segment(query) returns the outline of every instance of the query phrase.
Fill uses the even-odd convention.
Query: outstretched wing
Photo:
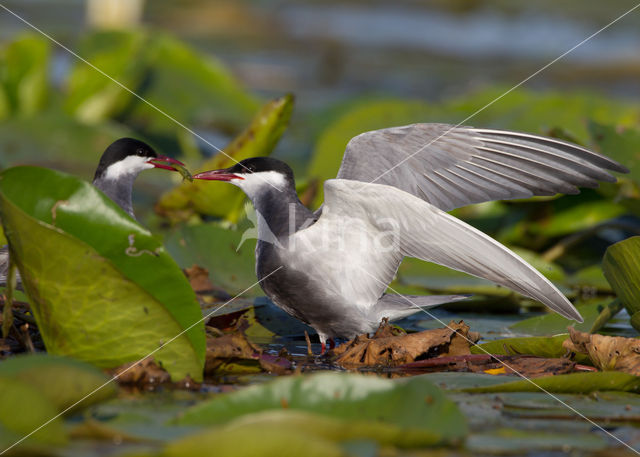
[[[328,215],[334,221],[356,217],[363,219],[369,227],[368,236],[374,237],[384,233],[387,238],[384,249],[376,251],[376,255],[384,255],[389,258],[391,264],[402,256],[415,257],[486,279],[537,300],[564,316],[582,322],[580,314],[560,291],[539,272],[512,251],[478,230],[417,197],[391,186],[336,179],[325,182],[325,200],[323,214],[318,223]],[[370,289],[386,288],[388,282],[381,285],[381,275],[370,274],[360,276],[361,281],[368,281]]]
[[[390,185],[410,193],[446,211],[470,204],[493,200],[523,198],[561,193],[574,194],[579,192],[577,187],[597,187],[599,181],[613,182],[616,178],[605,170],[628,173],[625,167],[602,155],[564,141],[516,132],[453,126],[445,124],[414,124],[368,132],[354,137],[347,146],[337,178]]]

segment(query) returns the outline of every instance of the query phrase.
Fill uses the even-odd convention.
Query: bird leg
[[[329,349],[331,350],[335,348],[335,341],[332,337],[327,339],[323,337],[320,337],[321,341],[321,351],[320,355],[324,355],[326,351],[326,346],[325,342],[329,342]]]

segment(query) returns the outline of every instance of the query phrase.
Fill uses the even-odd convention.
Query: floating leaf
[[[0,168],[7,168],[11,166],[29,164],[55,167],[90,179],[93,175],[101,153],[107,145],[119,138],[135,136],[133,132],[121,125],[109,124],[90,126],[81,123],[65,114],[55,110],[50,110],[25,118],[11,118],[0,123]]]
[[[640,157],[640,131],[635,128],[624,128],[618,125],[613,125],[601,123],[591,120],[588,124],[589,132],[603,153],[626,166],[630,171],[629,177],[635,181],[640,183],[640,166],[638,165]]]
[[[79,46],[80,54],[110,76],[141,97],[161,110],[167,111],[181,123],[192,126],[207,126],[215,123],[239,126],[246,122],[257,107],[257,101],[240,87],[228,70],[213,57],[199,55],[183,43],[165,34],[138,29],[134,31],[100,31],[87,36]],[[131,123],[143,125],[156,135],[181,128],[173,121],[108,78],[82,62],[77,62],[72,69],[68,82],[67,109],[83,121],[94,122],[123,115]]]
[[[508,381],[502,384],[492,386],[476,387],[462,389],[466,392],[475,393],[510,392],[538,392],[542,389],[552,393],[578,393],[585,394],[597,391],[613,391],[640,392],[640,377],[620,372],[603,372],[575,373],[545,377],[526,380]]]
[[[608,448],[609,444],[604,437],[591,433],[546,432],[527,430],[521,430],[509,428],[502,428],[478,435],[473,435],[466,444],[468,451],[473,455],[519,455],[523,452],[533,455],[551,453],[555,451],[559,454],[571,454],[583,450],[592,452]]]
[[[560,333],[566,333],[567,327],[572,326],[581,331],[589,331],[598,317],[604,306],[601,302],[577,306],[577,308],[584,320],[582,324],[555,313],[529,318],[516,323],[508,328],[515,333],[534,335],[556,335]]]
[[[259,285],[245,291],[249,287],[257,281],[255,274],[255,241],[250,241],[237,250],[240,245],[242,234],[233,230],[225,229],[213,224],[202,224],[193,226],[184,226],[167,236],[166,245],[168,251],[182,268],[187,268],[198,265],[207,269],[212,283],[231,294],[236,294],[244,291],[246,295],[254,296],[263,294]]]
[[[625,306],[631,317],[640,310],[640,236],[636,236],[617,243],[609,247],[605,254],[602,267],[605,275],[619,299]],[[640,327],[634,325],[635,329],[640,331]]]
[[[0,363],[0,377],[14,379],[24,384],[32,386],[48,399],[58,410],[62,411],[74,405],[79,399],[83,401],[77,406],[82,407],[102,401],[116,394],[116,383],[107,383],[110,378],[100,371],[88,364],[68,358],[41,354],[35,355],[23,355],[10,358]]]
[[[311,412],[346,421],[371,421],[403,428],[408,432],[415,433],[425,432],[432,439],[435,434],[442,440],[459,439],[466,435],[466,429],[464,419],[454,404],[431,382],[418,378],[394,381],[375,377],[341,373],[320,373],[315,375],[286,377],[261,385],[255,385],[233,393],[218,396],[191,408],[177,421],[181,424],[222,424],[240,416],[267,410],[289,409]]]
[[[228,167],[241,160],[251,157],[264,156],[270,154],[288,125],[293,107],[293,98],[290,94],[272,101],[265,105],[255,117],[247,129],[243,132],[225,149],[224,154],[220,153],[200,166],[197,171],[203,171]],[[184,183],[164,194],[157,205],[157,209],[160,213],[177,218],[186,218],[179,213],[186,211],[188,216],[193,211],[202,214],[222,217],[227,216],[229,212],[239,207],[244,199],[242,191],[227,184],[215,183],[204,181],[196,181],[192,183]]]
[[[5,111],[10,111],[20,116],[31,116],[45,107],[49,91],[48,82],[48,72],[51,43],[45,38],[38,35],[24,34],[0,51],[0,67],[5,67],[0,79],[4,86],[3,94],[0,98],[6,100],[0,104],[6,106]],[[0,118],[2,118],[3,109],[0,105]]]
[[[101,367],[113,367],[142,358],[173,338],[171,342],[154,355],[176,380],[189,375],[196,381],[202,378],[205,340],[200,310],[194,294],[183,274],[158,241],[147,231],[125,214],[117,205],[91,185],[74,177],[50,170],[36,167],[15,167],[0,174],[0,212],[12,254],[18,266],[40,331],[48,351],[53,354],[69,355]]]
[[[148,102],[170,113],[172,117],[191,127],[206,127],[217,126],[229,131],[237,131],[250,120],[252,115],[259,107],[259,101],[246,90],[242,86],[222,62],[210,54],[200,54],[185,43],[159,31],[138,31],[120,33],[144,35],[144,58],[148,63],[146,79],[139,92]],[[181,128],[175,122],[140,100],[134,99],[125,116],[131,122],[144,126],[156,134]],[[131,58],[125,54],[120,53],[119,58]]]
[[[145,76],[147,60],[145,55],[148,43],[146,33],[133,33],[113,31],[90,34],[78,45],[79,53],[95,66],[106,73],[109,77],[102,75],[84,62],[78,61],[74,63],[67,80],[67,96],[65,102],[66,110],[82,121],[92,123],[98,122],[121,113],[131,101],[134,96],[111,79],[112,78],[134,92],[138,90]]]
[[[340,421],[311,413],[298,411],[268,411],[263,413],[256,414],[241,418],[221,428],[216,427],[179,440],[168,445],[162,455],[168,457],[185,457],[210,456],[213,448],[217,457],[251,457],[255,456],[292,457],[304,456],[319,457],[338,457],[346,455],[335,442],[350,436],[360,437],[377,433],[384,437],[389,435],[389,431],[385,430],[385,426],[366,423],[364,427],[357,423]]]
[[[471,354],[478,354],[511,355],[534,355],[539,357],[556,358],[562,357],[567,351],[563,348],[562,343],[568,338],[568,334],[561,334],[551,337],[530,337],[508,338],[496,340],[471,347]]]
[[[3,451],[34,431],[39,427],[50,421],[47,425],[30,436],[20,447],[35,445],[42,443],[57,445],[65,444],[67,439],[62,420],[57,416],[59,411],[51,402],[49,398],[35,387],[21,380],[0,376],[0,446]]]

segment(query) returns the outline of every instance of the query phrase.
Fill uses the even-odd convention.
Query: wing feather
[[[454,126],[443,124],[415,124],[368,132],[354,137],[347,146],[337,178],[390,185],[415,195],[446,211],[473,203],[499,199],[525,198],[536,195],[554,195],[558,193],[578,193],[578,187],[597,187],[599,181],[613,182],[616,178],[608,171],[624,173],[629,172],[624,166],[600,154],[561,140],[517,132]]]

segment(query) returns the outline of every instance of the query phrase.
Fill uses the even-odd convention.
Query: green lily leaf
[[[568,334],[560,334],[552,337],[524,337],[508,338],[491,341],[477,346],[471,346],[470,350],[472,354],[513,355],[530,355],[548,358],[562,358],[568,351],[562,347],[562,342],[569,338]],[[578,355],[575,360],[580,363],[585,363],[590,364],[589,357],[582,355]]]
[[[0,363],[0,377],[14,379],[35,388],[43,395],[60,411],[66,410],[79,400],[83,401],[77,407],[82,407],[102,401],[116,395],[116,383],[107,383],[110,378],[92,366],[74,359],[42,354],[34,355],[22,355],[10,358]]]
[[[162,455],[168,457],[176,457],[207,456],[211,455],[211,449],[215,449],[215,455],[221,457],[251,457],[255,456],[292,457],[304,456],[331,457],[347,456],[336,442],[349,437],[375,436],[376,432],[384,437],[390,435],[385,426],[371,423],[363,424],[339,421],[328,417],[300,411],[265,411],[265,412],[242,417],[223,427],[212,428],[176,441],[168,445]]]
[[[0,213],[12,254],[17,264],[40,331],[48,351],[53,354],[68,355],[104,368],[111,368],[143,357],[156,350],[154,356],[176,380],[189,375],[196,381],[202,379],[205,347],[205,336],[199,307],[194,294],[183,274],[158,241],[149,232],[134,221],[113,202],[91,185],[74,177],[56,171],[35,167],[16,167],[4,171],[0,176]]]
[[[5,105],[6,109],[0,108],[0,119],[3,111],[12,112],[20,116],[31,116],[43,108],[47,101],[49,91],[48,80],[48,69],[51,49],[50,42],[45,38],[38,35],[24,34],[0,51],[0,66],[6,67],[0,79],[4,86],[4,93],[0,98],[5,100],[0,105]]]
[[[440,443],[440,436],[424,430],[408,429],[391,424],[372,421],[366,419],[346,420],[305,411],[284,409],[265,411],[246,415],[236,419],[227,425],[206,430],[178,441],[169,445],[164,454],[172,456],[202,455],[214,445],[217,455],[283,455],[274,453],[279,450],[287,455],[307,455],[308,450],[314,455],[318,442],[323,444],[359,440],[369,440],[380,445],[392,445],[406,448],[430,446]],[[266,441],[256,439],[256,434],[269,437]],[[229,443],[229,449],[221,450],[221,443]],[[290,448],[290,438],[294,438],[295,449]],[[305,436],[305,440],[298,443],[297,438]],[[242,436],[252,436],[251,440],[242,439]],[[273,436],[279,436],[280,440],[274,440]],[[262,447],[265,442],[267,447]]]
[[[585,394],[597,391],[613,391],[640,392],[640,377],[621,372],[608,371],[602,372],[574,373],[536,378],[531,380],[508,381],[504,383],[491,386],[475,387],[463,389],[463,391],[473,393],[514,392],[538,392],[542,389],[552,393],[578,393]]]
[[[632,317],[631,323],[636,329],[640,331],[637,320],[633,316],[640,311],[640,236],[635,236],[610,246],[607,250],[604,257],[602,267],[606,278],[618,297]]]
[[[2,452],[48,422],[48,424],[37,431],[23,442],[17,445],[18,449],[46,444],[51,445],[64,445],[67,441],[67,437],[62,420],[58,415],[60,411],[52,404],[49,398],[35,387],[21,380],[0,376],[0,445]]]
[[[526,337],[508,338],[496,340],[481,344],[477,346],[471,346],[470,350],[472,354],[486,354],[486,353],[498,355],[532,355],[549,358],[558,358],[563,356],[567,351],[562,348],[562,342],[568,338],[568,334],[561,334],[550,337]]]
[[[188,268],[197,265],[208,269],[211,283],[234,295],[238,294],[257,281],[255,273],[255,240],[250,240],[241,246],[242,233],[220,227],[214,224],[208,223],[194,226],[184,226],[167,236],[165,242],[166,248],[171,255],[182,268]],[[261,288],[258,285],[247,291],[243,295],[251,296],[262,295]]]
[[[281,378],[267,384],[255,385],[233,393],[219,396],[190,408],[177,422],[181,424],[221,424],[242,416],[262,411],[286,409],[305,411],[345,421],[370,421],[402,428],[409,433],[418,435],[424,432],[425,439],[433,440],[435,435],[440,440],[456,440],[465,436],[467,431],[464,419],[455,404],[446,398],[440,389],[428,381],[418,378],[396,381],[376,377],[339,373],[322,373],[312,375]]]
[[[91,34],[80,43],[79,52],[84,58],[132,91],[136,91],[141,84],[145,75],[146,65],[145,52],[148,44],[144,33],[130,33],[114,31]],[[67,97],[65,101],[65,109],[83,122],[96,123],[121,113],[131,101],[133,95],[111,80],[83,62],[75,61],[67,80]]]
[[[630,171],[629,177],[635,181],[640,183],[640,167],[638,163],[640,147],[640,131],[633,128],[620,128],[620,126],[603,124],[592,120],[588,125],[589,132],[603,153],[625,165]]]
[[[103,124],[96,126],[88,126],[56,110],[48,110],[26,118],[13,117],[0,123],[0,168],[7,168],[11,166],[28,164],[58,168],[88,178],[92,178],[101,153],[107,145],[119,138],[135,136],[132,131],[120,125],[112,124]]]
[[[243,90],[224,66],[212,57],[199,55],[183,43],[157,31],[136,30],[132,31],[102,31],[91,34],[79,45],[81,55],[110,76],[161,110],[171,110],[171,115],[182,123],[191,126],[208,126],[212,123],[239,125],[244,124],[257,107],[257,101]],[[95,122],[118,116],[125,116],[129,123],[145,125],[148,130],[159,134],[181,128],[170,119],[117,84],[82,62],[77,62],[73,68],[68,80],[67,110],[85,122]]]
[[[621,204],[617,204],[609,200],[599,200],[576,205],[558,212],[548,219],[543,222],[537,223],[527,222],[529,230],[537,235],[543,235],[549,238],[561,236],[569,234],[590,228],[598,224],[620,216],[627,212],[626,208]]]
[[[60,418],[55,417],[80,401],[78,408],[102,401],[115,395],[116,387],[114,383],[105,384],[110,380],[105,374],[90,365],[71,359],[40,354],[38,355],[24,355],[11,358],[0,363],[0,446],[3,450],[38,428],[51,421],[18,446],[18,449],[54,444],[64,444],[67,440],[67,435]]]
[[[225,149],[224,154],[217,155],[200,166],[197,171],[203,171],[228,167],[241,160],[251,157],[264,156],[270,154],[287,127],[293,108],[293,98],[290,94],[267,103],[255,117],[247,129],[242,133]],[[174,219],[189,217],[193,211],[201,214],[224,217],[234,210],[241,208],[244,200],[244,194],[238,189],[227,184],[202,181],[197,180],[193,182],[185,182],[164,194],[158,203],[157,208],[159,212],[165,214]],[[237,221],[238,214],[234,214]]]
[[[589,332],[605,305],[601,303],[593,303],[576,307],[584,319],[584,323],[578,323],[555,313],[552,313],[523,320],[512,325],[508,328],[513,332],[521,334],[538,335],[555,335],[566,332],[568,326],[574,326],[577,331]]]
[[[210,127],[214,125],[228,131],[237,131],[251,119],[252,114],[259,109],[260,101],[245,90],[222,62],[209,54],[200,54],[184,43],[167,34],[155,30],[146,32],[119,32],[124,33],[144,34],[144,57],[148,63],[147,71],[149,74],[140,94],[150,103],[163,110],[170,111],[170,115],[190,127]],[[146,125],[149,130],[157,134],[178,129],[174,122],[147,104],[136,99],[130,110],[124,113],[128,120],[138,125]]]

